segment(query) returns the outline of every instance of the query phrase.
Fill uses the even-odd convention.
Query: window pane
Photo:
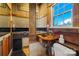
[[[65,9],[64,11],[64,8],[60,9],[59,10],[59,14],[64,13]]]
[[[73,4],[69,4],[65,6],[65,11],[72,9],[73,6],[71,5]]]
[[[71,18],[71,14],[72,16],[71,11],[68,12],[64,14],[64,19],[66,19]]]
[[[64,7],[65,3],[60,3],[59,5],[59,9],[60,8]]]
[[[55,16],[53,19],[54,20],[53,24],[54,22],[54,26],[57,26],[57,18],[59,17]]]
[[[65,7],[66,6],[70,3],[65,3]]]
[[[72,5],[72,3],[65,3],[65,5]]]
[[[54,16],[57,15],[58,15],[58,11],[55,11],[54,9]]]
[[[57,3],[54,7],[54,10],[56,10],[60,7],[59,6]]]
[[[64,14],[64,24],[67,25],[71,25],[71,12],[68,12]]]
[[[58,17],[58,25],[63,25],[63,14],[59,16]]]

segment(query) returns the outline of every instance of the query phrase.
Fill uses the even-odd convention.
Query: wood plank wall
[[[47,6],[47,24],[51,25],[51,6],[53,5],[48,3]]]
[[[79,4],[78,3],[74,3],[73,6],[73,26],[75,27],[79,27]]]

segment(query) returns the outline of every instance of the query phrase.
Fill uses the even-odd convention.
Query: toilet
[[[55,56],[75,56],[76,55],[76,51],[73,50],[62,45],[58,43],[54,43],[54,44],[52,48],[52,54],[53,52]]]

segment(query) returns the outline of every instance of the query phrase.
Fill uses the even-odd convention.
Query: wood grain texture
[[[29,3],[29,38],[30,42],[36,41],[36,4],[35,3],[31,3],[30,5]]]
[[[78,3],[74,3],[73,6],[73,26],[75,27],[79,27],[79,4]]]
[[[3,43],[3,56],[8,56],[8,38],[4,38]]]

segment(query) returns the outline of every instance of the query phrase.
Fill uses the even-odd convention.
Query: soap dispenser
[[[65,44],[64,43],[64,39],[62,34],[61,34],[59,39],[59,43]]]

